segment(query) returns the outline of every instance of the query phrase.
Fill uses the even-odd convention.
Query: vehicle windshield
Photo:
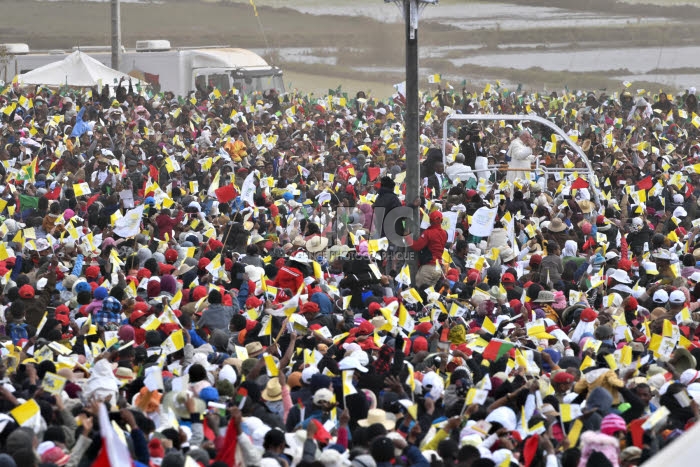
[[[257,91],[263,92],[271,89],[275,89],[279,92],[284,92],[284,84],[282,75],[271,75],[251,76],[243,78],[238,77],[234,79],[234,86],[241,92],[246,94]]]

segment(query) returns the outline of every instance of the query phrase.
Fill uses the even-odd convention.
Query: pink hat
[[[625,420],[620,416],[616,414],[608,414],[602,419],[601,424],[600,431],[604,434],[611,436],[620,431],[627,432],[627,426]]]
[[[564,310],[567,306],[567,301],[565,296],[564,295],[563,291],[556,291],[554,294],[554,298],[555,300],[553,304],[552,303],[552,308],[558,311],[560,311]]]

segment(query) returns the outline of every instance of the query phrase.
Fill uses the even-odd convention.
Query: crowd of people
[[[478,91],[435,89],[422,95],[420,110],[421,191],[415,199],[406,198],[403,95],[382,101],[360,92],[351,97],[339,89],[320,99],[292,91],[243,95],[235,90],[206,89],[183,98],[126,85],[115,89],[24,88],[14,83],[0,92],[0,285],[3,289],[0,318],[0,467],[135,465],[170,467],[299,466],[639,466],[689,431],[700,414],[700,256],[697,190],[700,186],[700,120],[695,88],[676,95],[624,89],[612,94],[567,90],[547,94],[506,90],[499,84]],[[449,114],[529,114],[552,120],[585,153],[594,170],[590,173],[578,150],[547,128],[530,121],[450,122],[447,141],[442,141],[442,125]]]

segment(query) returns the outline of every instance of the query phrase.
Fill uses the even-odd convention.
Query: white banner
[[[492,208],[482,207],[477,210],[472,217],[472,222],[469,228],[469,233],[478,237],[488,237],[494,229],[494,223],[497,213],[497,208]]]

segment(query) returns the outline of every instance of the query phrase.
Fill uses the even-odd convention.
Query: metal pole
[[[406,163],[406,191],[405,202],[407,206],[414,206],[414,202],[420,195],[419,137],[418,92],[418,33],[416,25],[417,19],[410,16],[418,14],[418,0],[404,0],[404,15],[406,30],[406,98],[405,133]],[[414,239],[418,239],[420,232],[420,216],[419,209],[414,207],[413,220],[411,227],[411,233]],[[413,257],[409,262],[412,283],[415,283],[415,276],[418,270],[418,264],[417,257]]]
[[[411,206],[420,195],[419,191],[420,187],[419,146],[418,84],[418,33],[417,28],[413,29],[414,20],[410,17],[417,14],[418,10],[417,0],[404,0],[406,31],[406,97],[405,136],[406,158],[406,205]],[[420,221],[418,209],[414,211],[414,225],[411,230],[414,238],[418,238]]]
[[[120,64],[121,42],[120,8],[120,0],[111,0],[111,67],[116,70],[119,70]]]

